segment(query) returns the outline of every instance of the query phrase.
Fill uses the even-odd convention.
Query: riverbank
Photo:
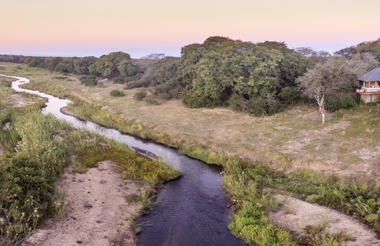
[[[58,245],[135,245],[135,229],[133,226],[134,219],[140,214],[141,204],[132,204],[126,202],[125,196],[138,196],[145,187],[132,180],[124,181],[116,170],[118,169],[117,164],[110,161],[103,161],[98,163],[98,167],[92,168],[87,172],[82,174],[74,172],[72,168],[67,169],[62,177],[58,180],[57,185],[58,189],[65,194],[65,201],[66,203],[64,215],[58,219],[47,219],[22,245],[37,245],[41,246]]]
[[[363,173],[359,173],[353,182],[347,182],[343,185],[339,179],[324,177],[335,173],[332,165],[325,169],[319,170],[323,175],[315,173],[316,169],[311,168],[307,170],[295,166],[294,159],[283,153],[272,153],[277,161],[271,163],[270,159],[262,161],[264,165],[251,158],[245,162],[246,157],[231,154],[228,147],[214,150],[215,142],[209,148],[199,142],[195,138],[185,134],[178,138],[172,137],[169,133],[160,131],[160,126],[146,126],[142,119],[148,115],[114,113],[114,107],[107,101],[111,102],[115,99],[107,98],[105,93],[102,98],[99,92],[90,92],[99,88],[84,88],[80,90],[91,90],[86,92],[94,101],[90,104],[82,101],[76,97],[75,104],[69,108],[81,118],[93,120],[109,127],[115,127],[125,132],[178,148],[184,153],[209,163],[216,163],[223,164],[225,168],[224,184],[227,191],[235,202],[239,211],[233,219],[230,228],[233,233],[249,242],[290,242],[289,235],[284,231],[271,227],[264,211],[276,207],[268,192],[263,191],[264,187],[280,187],[284,190],[297,193],[304,199],[337,209],[345,213],[353,215],[375,229],[377,228],[378,218],[376,214],[378,194],[375,188],[360,185],[360,181],[364,184],[371,184],[375,180],[378,174],[375,167],[370,166],[368,171],[374,171],[375,178],[364,179]],[[290,112],[290,117],[285,113],[270,117],[255,119],[251,125],[256,127],[241,131],[249,135],[255,132],[257,126],[260,134],[264,134],[264,138],[258,138],[264,146],[269,143],[265,141],[265,136],[270,137],[268,129],[275,129],[276,124],[285,123],[294,124],[293,118],[304,123],[310,121],[315,123],[319,120],[312,111],[306,114],[301,107]],[[233,129],[235,126],[226,115],[235,116],[234,120],[240,121],[235,113],[226,109],[206,110],[201,109],[191,110],[200,114],[201,118],[188,118],[182,113],[187,110],[178,106],[175,123],[181,124],[181,119],[186,118],[186,122],[191,122],[190,128],[198,124],[197,129],[206,136],[213,128],[207,115],[211,115],[216,123],[226,121]],[[355,122],[353,131],[357,130],[355,124],[361,124],[359,116],[371,117],[370,112],[357,111],[345,113],[359,114],[350,119],[332,118],[326,127],[311,125],[316,134],[327,139],[314,139],[314,144],[320,147],[316,140],[324,143],[342,129],[346,132],[343,136],[351,137],[353,132],[347,132],[350,126]],[[69,95],[75,99],[75,95],[70,93],[70,88],[81,86],[70,77],[70,87],[60,87],[64,83],[32,82],[31,86],[58,95]],[[141,103],[140,108],[147,109],[152,116],[157,111],[164,115],[158,107],[165,106],[170,112],[170,105],[151,106]],[[166,119],[155,118],[156,124],[160,125],[166,123]],[[212,128],[205,132],[198,126],[204,126],[205,122]],[[134,108],[138,102],[131,101],[131,107],[139,113],[139,108]],[[280,130],[290,135],[287,128],[281,128]],[[348,177],[339,173],[335,174],[346,179]],[[168,118],[174,117],[176,115],[168,113]],[[299,130],[304,131],[306,126],[302,125]],[[138,119],[129,119],[137,116],[142,117]],[[371,122],[370,127],[373,127],[376,122]],[[216,141],[211,136],[208,141]],[[252,229],[252,225],[256,226],[256,232]],[[280,144],[276,139],[269,139]],[[236,142],[228,142],[233,146]],[[347,120],[350,124],[342,123]],[[228,134],[223,136],[228,139]],[[256,152],[251,152],[253,157]],[[350,170],[350,175],[355,174]],[[215,119],[216,115],[222,115]],[[256,221],[261,221],[258,225]]]
[[[4,153],[0,159],[0,245],[8,245],[12,243],[18,243],[31,234],[41,221],[49,217],[60,218],[56,228],[61,228],[63,217],[72,211],[65,211],[66,201],[73,202],[67,194],[63,194],[62,191],[71,192],[69,183],[64,182],[61,191],[55,184],[64,171],[66,178],[68,174],[65,167],[69,166],[73,171],[72,175],[91,175],[95,172],[91,169],[89,174],[85,174],[90,168],[97,167],[101,161],[110,160],[117,164],[117,170],[106,170],[113,181],[106,184],[106,178],[86,188],[87,196],[92,192],[97,193],[96,186],[104,187],[118,185],[112,189],[119,190],[121,179],[133,186],[138,186],[138,191],[118,192],[114,197],[119,202],[114,205],[122,205],[123,209],[114,211],[111,206],[109,213],[115,213],[119,218],[123,218],[129,207],[139,210],[124,220],[128,240],[134,242],[133,218],[145,212],[149,208],[152,197],[145,194],[153,195],[156,187],[165,182],[179,177],[179,172],[158,161],[151,160],[136,153],[126,146],[85,131],[72,128],[66,123],[59,121],[50,115],[46,116],[41,113],[41,108],[44,104],[44,100],[36,96],[16,93],[8,87],[11,80],[7,79],[0,86],[0,102],[2,106],[0,110],[0,142],[4,148]],[[76,233],[72,235],[73,239],[80,241],[80,231],[91,234],[92,229],[96,230],[96,226],[89,228],[77,228]],[[125,197],[129,192],[138,197],[144,197],[133,204],[128,202]],[[26,100],[27,104],[10,103],[9,97],[15,99],[15,95],[21,100]],[[95,211],[107,212],[106,203],[101,203],[98,208],[92,205]],[[115,224],[102,224],[104,231],[111,231],[115,228]],[[86,195],[76,197],[75,201],[83,205]],[[105,194],[113,194],[101,192],[99,199],[106,200]],[[59,231],[50,231],[51,235],[59,236]],[[74,209],[74,213],[84,216],[79,209]],[[72,188],[79,187],[75,183]],[[51,245],[49,240],[46,244]],[[93,181],[97,181],[96,176]]]

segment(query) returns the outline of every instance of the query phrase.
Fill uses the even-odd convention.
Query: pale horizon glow
[[[311,47],[317,50],[325,50],[331,52],[365,41],[377,40],[380,36],[380,14],[380,0],[273,0],[260,1],[252,0],[108,0],[2,0],[0,20],[1,25],[0,54],[38,55],[51,56],[81,56],[92,55],[97,56],[114,51],[123,51],[129,53],[135,58],[152,53],[163,53],[176,56],[180,56],[180,48],[187,44],[203,42],[207,37],[218,35],[251,42],[280,41],[287,43],[290,48],[301,47]]]

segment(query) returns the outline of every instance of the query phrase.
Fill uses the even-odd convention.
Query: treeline
[[[220,37],[210,37],[202,44],[193,44],[186,46],[182,49],[180,58],[168,57],[158,61],[151,66],[140,80],[127,84],[127,88],[140,87],[153,87],[155,96],[165,99],[181,98],[185,105],[192,107],[204,107],[229,106],[236,110],[258,115],[268,115],[279,111],[301,100],[309,102],[315,99],[311,91],[322,90],[325,97],[324,106],[328,111],[333,112],[342,108],[348,108],[356,105],[355,90],[359,85],[358,76],[379,65],[375,58],[380,56],[380,41],[362,43],[355,47],[357,51],[348,56],[338,52],[333,56],[329,53],[324,51],[316,52],[309,48],[290,49],[282,42],[265,42],[256,44]]]
[[[378,59],[380,62],[380,37],[379,39],[375,41],[363,42],[355,46],[348,47],[335,52],[335,55],[342,56],[349,58],[351,58],[356,54],[368,53],[372,55]]]
[[[300,91],[295,81],[297,77],[303,74],[313,64],[301,54],[288,48],[284,43],[276,42],[267,42],[255,44],[221,37],[210,37],[202,44],[193,44],[183,47],[180,58],[167,57],[154,63],[141,79],[128,85],[128,88],[142,86],[153,86],[155,95],[163,99],[181,98],[185,105],[192,107],[203,107],[230,106],[237,110],[257,115],[270,114],[276,112],[298,100]]]
[[[67,58],[51,57],[0,56],[0,61],[25,63],[32,67],[38,67],[64,73],[72,73],[80,75],[82,83],[88,85],[96,85],[99,77],[110,79],[117,83],[126,83],[126,89],[141,87],[151,87],[154,97],[166,100],[176,98],[181,99],[187,107],[205,107],[228,106],[235,110],[257,115],[266,115],[275,113],[301,100],[305,101],[314,100],[305,87],[306,82],[302,84],[300,78],[308,72],[308,79],[318,81],[317,76],[322,76],[316,70],[323,70],[333,79],[332,83],[339,84],[339,90],[331,87],[326,96],[326,108],[330,111],[352,106],[356,104],[353,88],[358,86],[357,76],[374,66],[378,65],[374,57],[380,58],[380,39],[373,42],[366,42],[336,52],[334,56],[324,51],[317,52],[309,48],[289,49],[283,42],[273,42],[253,43],[216,36],[208,38],[203,44],[191,44],[182,48],[180,57],[174,57],[154,56],[156,59],[132,59],[128,54],[121,52],[115,52],[99,57]],[[355,73],[341,72],[347,64],[351,64],[351,70]]]
[[[0,61],[5,62],[24,63],[31,67],[43,68],[52,71],[63,73],[71,73],[81,75],[91,75],[87,78],[92,78],[93,81],[97,81],[94,77],[110,78],[117,82],[123,83],[132,77],[141,75],[143,72],[141,65],[131,58],[130,55],[122,52],[116,52],[104,55],[98,58],[92,56],[79,58],[77,57],[34,57],[20,56],[0,55]]]

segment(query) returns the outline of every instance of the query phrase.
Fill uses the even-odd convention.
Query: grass
[[[112,146],[107,148],[102,147],[86,149],[79,153],[77,161],[80,163],[79,171],[87,168],[95,167],[97,163],[103,160],[112,160],[119,165],[122,175],[125,179],[142,180],[151,185],[156,186],[162,183],[178,178],[181,174],[179,172],[174,170],[168,166],[158,161],[155,161],[140,155],[135,152],[130,150],[122,145],[112,144]]]
[[[274,227],[266,216],[269,210],[276,209],[277,203],[264,188],[270,187],[299,195],[302,199],[329,207],[355,217],[368,225],[379,233],[379,190],[378,155],[364,161],[366,153],[375,153],[378,146],[380,118],[376,113],[380,108],[375,105],[365,105],[349,110],[344,110],[331,116],[326,125],[322,127],[317,111],[307,106],[297,106],[288,111],[268,117],[254,117],[224,109],[186,109],[177,101],[171,101],[158,105],[148,105],[133,99],[133,95],[140,90],[134,88],[123,98],[111,98],[109,94],[112,89],[121,89],[120,85],[111,85],[106,88],[85,87],[74,81],[55,82],[51,83],[36,71],[30,75],[36,78],[30,86],[58,96],[69,96],[75,102],[68,107],[81,119],[89,119],[108,127],[116,128],[123,132],[179,149],[182,153],[210,164],[224,165],[224,187],[236,205],[236,210],[229,226],[232,233],[249,244],[272,245],[295,245],[291,234],[286,230]],[[307,239],[315,245],[340,245],[344,240],[342,235],[323,235]],[[79,94],[87,96],[82,99]],[[6,67],[11,70],[11,66]]]
[[[0,142],[5,148],[5,152],[0,158],[0,244],[6,245],[18,242],[30,234],[39,223],[46,217],[59,217],[64,213],[65,203],[63,196],[55,187],[55,181],[62,173],[65,166],[72,165],[80,171],[84,171],[88,168],[95,166],[97,162],[107,159],[112,160],[119,164],[123,178],[136,180],[148,186],[142,205],[144,211],[149,208],[155,186],[177,177],[181,174],[161,162],[151,160],[132,151],[126,146],[85,131],[74,129],[67,124],[59,121],[50,115],[43,115],[40,109],[42,105],[41,101],[34,97],[29,98],[35,103],[27,106],[15,108],[7,103],[8,97],[15,93],[7,88],[11,80],[0,80],[0,101],[3,105],[0,109]],[[4,129],[4,125],[9,122],[11,126]]]
[[[225,188],[237,206],[237,211],[232,220],[230,226],[231,231],[237,236],[243,238],[246,242],[253,243],[264,242],[265,240],[260,236],[268,235],[264,237],[271,239],[280,238],[275,234],[278,233],[282,236],[287,234],[283,231],[278,231],[271,226],[266,215],[268,211],[276,209],[276,202],[271,198],[271,194],[264,191],[264,187],[270,187],[276,190],[281,190],[291,192],[298,195],[305,200],[309,202],[316,203],[335,209],[358,219],[372,228],[378,233],[380,232],[380,203],[379,190],[371,189],[365,185],[351,184],[344,184],[340,180],[315,173],[309,170],[304,170],[298,173],[287,175],[268,169],[265,165],[258,163],[254,164],[235,158],[237,159],[231,159],[225,164],[223,184]],[[268,241],[266,245],[275,244],[275,241]],[[279,241],[285,242],[283,238]]]

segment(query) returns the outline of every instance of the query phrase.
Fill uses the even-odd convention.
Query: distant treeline
[[[71,73],[81,75],[90,75],[94,76],[114,79],[116,81],[123,82],[126,78],[138,75],[143,72],[141,66],[127,54],[122,52],[115,52],[108,55],[104,55],[98,58],[92,56],[79,58],[77,57],[37,57],[2,55],[0,55],[0,61],[5,62],[24,63],[31,67],[43,68],[52,71],[64,73]]]
[[[82,75],[81,82],[87,85],[96,85],[98,77],[111,79],[117,83],[125,83],[127,89],[142,87],[151,87],[155,97],[165,99],[180,98],[187,107],[206,107],[229,106],[236,110],[258,115],[265,115],[275,113],[297,102],[304,94],[304,89],[296,80],[317,64],[324,64],[333,58],[328,52],[316,52],[309,48],[289,49],[283,42],[273,42],[253,43],[221,37],[211,37],[201,44],[191,44],[182,48],[180,57],[164,57],[160,54],[157,59],[132,59],[128,54],[121,52],[116,52],[99,57],[86,57],[78,58],[6,56],[0,56],[0,61],[20,63],[25,63],[32,67],[46,68],[52,71]],[[341,59],[352,59],[356,54],[367,53],[376,57],[380,58],[380,40],[364,43],[338,51],[334,54],[342,58],[333,60],[333,64],[328,70],[346,63]],[[354,101],[348,91],[352,90],[356,74],[351,74],[349,78],[338,78],[349,81],[345,93],[336,91],[331,94],[326,100],[334,101],[334,105],[353,105]],[[331,112],[342,106],[332,106]],[[355,61],[362,59],[358,56]],[[339,102],[343,100],[350,103]]]
[[[363,42],[355,46],[353,46],[339,50],[340,51],[335,52],[335,55],[343,56],[348,58],[352,58],[355,54],[365,53],[369,53],[375,57],[380,61],[380,37],[378,40],[374,41],[367,42]]]

